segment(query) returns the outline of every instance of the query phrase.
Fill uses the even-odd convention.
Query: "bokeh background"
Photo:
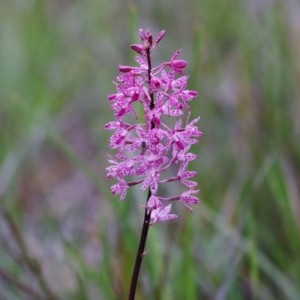
[[[157,50],[157,62],[168,59],[178,47],[182,49],[181,59],[189,60],[190,88],[199,90],[199,96],[192,105],[193,116],[201,115],[200,127],[204,134],[199,144],[193,148],[200,155],[192,167],[199,172],[197,180],[201,189],[201,204],[196,207],[192,215],[179,205],[175,206],[180,219],[151,227],[136,299],[300,299],[300,58],[300,3],[296,0],[140,0],[133,1],[73,0],[1,0],[0,5],[0,295],[1,300],[28,299],[126,299],[143,216],[144,195],[137,189],[132,189],[123,203],[109,193],[111,183],[105,176],[110,131],[105,133],[102,126],[113,117],[106,96],[115,90],[112,82],[117,74],[117,64],[132,64],[134,54],[128,46],[138,39],[137,28],[149,28],[155,33],[166,28],[166,37]]]

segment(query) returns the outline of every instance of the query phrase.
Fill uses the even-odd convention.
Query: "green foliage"
[[[109,187],[112,183],[105,176],[109,137],[103,126],[112,117],[106,97],[114,88],[111,82],[117,73],[117,64],[131,64],[133,55],[128,46],[134,41],[138,27],[150,27],[152,31],[166,29],[166,37],[155,59],[160,62],[178,48],[182,48],[182,56],[189,61],[191,88],[199,90],[199,97],[192,105],[193,115],[201,115],[200,127],[204,134],[198,147],[199,158],[192,166],[198,170],[202,202],[191,215],[178,206],[179,221],[151,226],[136,299],[300,299],[300,271],[300,191],[299,94],[298,33],[296,7],[289,6],[289,1],[191,0],[130,1],[121,4],[117,1],[85,1],[5,0],[0,3],[0,214],[0,299],[34,299],[36,295],[56,299],[126,299],[142,222],[145,195],[137,189],[132,190],[123,203],[111,195]],[[10,215],[14,225],[9,224],[6,214]]]

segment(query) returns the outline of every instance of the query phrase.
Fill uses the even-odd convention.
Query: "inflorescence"
[[[176,51],[169,61],[163,62],[157,66],[152,67],[152,52],[164,37],[166,31],[161,31],[154,41],[150,31],[140,29],[139,34],[142,44],[134,44],[130,47],[139,54],[134,58],[139,66],[131,66],[119,65],[120,74],[115,82],[116,92],[108,96],[116,120],[106,123],[105,128],[114,132],[110,139],[110,149],[116,149],[117,153],[109,157],[110,165],[107,169],[107,178],[116,178],[117,182],[111,188],[113,194],[119,194],[122,201],[126,196],[127,189],[132,186],[141,185],[141,190],[149,190],[146,206],[148,212],[151,212],[151,224],[176,218],[176,214],[171,214],[171,202],[179,200],[192,212],[191,204],[198,204],[197,192],[197,182],[191,180],[198,172],[187,170],[188,163],[196,159],[197,155],[189,152],[192,145],[198,143],[198,138],[202,135],[196,124],[200,117],[190,120],[190,111],[189,102],[197,96],[197,91],[187,89],[188,76],[183,75],[183,71],[187,64],[185,60],[178,59],[181,50]],[[182,193],[168,197],[162,197],[160,185],[176,181],[180,182],[187,188]],[[175,175],[170,177],[170,172]]]

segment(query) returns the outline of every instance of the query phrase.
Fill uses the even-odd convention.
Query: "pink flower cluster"
[[[139,66],[129,66],[119,65],[120,74],[117,78],[116,87],[116,93],[109,95],[108,99],[114,112],[115,120],[106,124],[104,128],[115,131],[110,139],[110,149],[116,149],[117,153],[109,158],[110,165],[107,169],[107,178],[116,178],[117,182],[111,188],[113,194],[120,194],[120,199],[124,200],[128,187],[140,184],[142,190],[149,190],[148,198],[146,206],[147,210],[151,215],[151,224],[176,218],[175,214],[170,214],[172,202],[177,200],[183,203],[192,212],[191,204],[198,204],[198,198],[194,195],[198,192],[196,182],[191,180],[198,172],[187,170],[188,162],[195,160],[197,156],[189,151],[192,145],[198,142],[197,138],[202,134],[196,125],[199,117],[190,122],[190,110],[188,102],[197,96],[197,91],[187,89],[188,76],[183,76],[183,71],[186,66],[187,62],[178,58],[180,51],[176,51],[170,60],[153,67],[151,53],[165,36],[165,31],[161,31],[154,41],[150,31],[140,29],[139,33],[142,44],[134,44],[130,47],[139,54],[134,58]],[[181,193],[170,197],[161,196],[160,185],[176,181],[181,182],[187,189]],[[178,174],[170,176],[170,170]]]

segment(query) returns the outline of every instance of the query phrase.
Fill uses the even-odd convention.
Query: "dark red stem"
[[[149,227],[150,225],[151,211],[149,211],[145,207],[144,220],[142,230],[140,238],[140,241],[136,257],[132,276],[128,300],[134,300],[135,297],[138,278],[144,254],[145,254],[145,247],[148,234]],[[148,85],[150,90],[151,74],[151,68],[152,70],[151,60],[150,49],[147,49],[148,76]],[[150,93],[150,109],[152,110],[154,107],[154,97],[153,93]],[[151,193],[150,188],[149,190],[146,203],[147,203],[151,196]],[[155,128],[155,123],[151,122],[151,129]]]
[[[145,208],[144,220],[141,234],[140,239],[140,241],[136,257],[135,262],[134,268],[131,280],[130,290],[128,300],[134,300],[135,296],[138,278],[140,269],[142,262],[143,257],[145,253],[145,246],[147,238],[150,223],[151,211],[147,213],[147,209]],[[151,195],[151,191],[149,190],[147,201],[148,201]]]

